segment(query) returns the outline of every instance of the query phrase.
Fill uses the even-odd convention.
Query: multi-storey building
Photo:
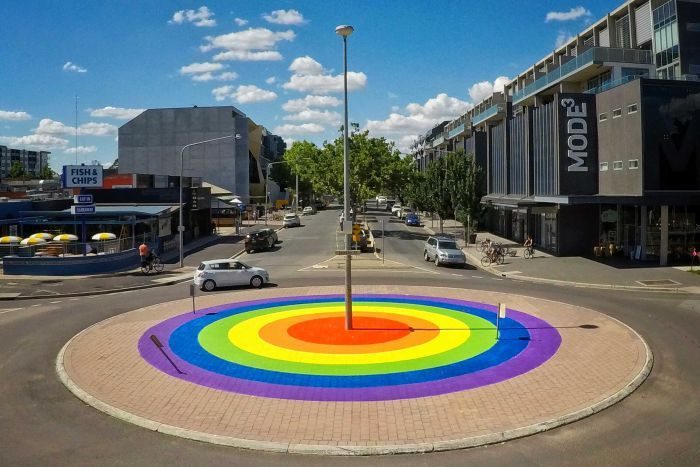
[[[265,167],[268,162],[280,158],[286,147],[281,138],[270,133],[233,106],[149,109],[119,128],[118,148],[119,174],[136,174],[137,187],[171,187],[179,184],[180,166],[180,153],[183,147],[189,144],[229,136],[228,138],[189,147],[184,152],[183,173],[186,185],[195,185],[203,181],[224,189],[239,196],[246,204],[252,199],[263,203]]]
[[[489,229],[514,241],[521,241],[530,233],[539,247],[559,255],[592,254],[594,246],[602,244],[634,259],[654,259],[665,265],[668,259],[687,257],[696,245],[700,248],[700,81],[700,3],[690,0],[629,0],[515,77],[504,89],[476,104],[470,111],[443,127],[446,141],[453,141],[454,147],[474,154],[486,170],[487,194],[482,201],[490,207]],[[417,161],[419,168],[426,165],[424,154]]]
[[[8,178],[10,175],[10,171],[13,164],[20,163],[23,169],[25,174],[35,177],[39,177],[41,172],[48,164],[48,159],[50,152],[42,151],[36,151],[21,149],[14,149],[4,146],[0,146],[0,178]]]

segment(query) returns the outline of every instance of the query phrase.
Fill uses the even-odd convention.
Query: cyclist
[[[141,259],[141,266],[144,267],[148,266],[150,268],[151,264],[153,260],[153,254],[148,245],[144,241],[139,247],[139,252]]]
[[[525,250],[531,255],[533,251],[533,241],[531,236],[529,235],[528,235],[524,243]]]

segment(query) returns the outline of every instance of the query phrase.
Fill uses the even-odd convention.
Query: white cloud
[[[451,120],[463,114],[472,107],[471,103],[449,96],[445,93],[440,93],[435,97],[428,100],[423,104],[411,103],[406,106],[405,113],[392,112],[386,120],[368,120],[366,126],[369,131],[392,138],[397,144],[398,148],[403,152],[418,135],[424,133],[437,123],[447,120]]]
[[[235,23],[239,26],[246,26],[244,25],[248,24],[248,20],[236,17],[234,20]]]
[[[22,111],[6,111],[0,110],[0,120],[13,121],[20,121],[27,120],[31,119],[31,115],[26,112]]]
[[[299,136],[317,134],[324,132],[326,130],[323,126],[313,123],[306,123],[301,125],[295,125],[287,124],[276,127],[273,131],[273,133],[282,136]]]
[[[172,18],[168,23],[175,24],[182,24],[186,22],[191,23],[198,27],[211,27],[216,26],[216,21],[214,18],[214,13],[205,6],[201,6],[198,10],[181,10],[174,13]]]
[[[60,138],[55,136],[43,134],[35,134],[19,137],[14,137],[0,136],[0,144],[18,148],[22,148],[44,150],[48,151],[58,149],[62,149],[68,146],[69,142],[67,139]]]
[[[241,104],[250,103],[271,101],[277,99],[277,94],[274,92],[262,89],[254,85],[240,85],[235,91],[232,96],[235,101]]]
[[[324,70],[321,64],[309,56],[295,58],[289,67],[290,71],[297,75],[319,75],[323,74]]]
[[[204,62],[202,63],[193,63],[189,65],[181,67],[179,71],[180,75],[197,74],[218,71],[224,68],[224,64],[216,63]]]
[[[266,28],[250,28],[243,31],[235,32],[217,36],[206,36],[207,44],[200,46],[201,52],[207,52],[216,49],[223,49],[224,51],[214,56],[214,60],[218,61],[227,60],[256,61],[264,61],[282,60],[281,54],[274,50],[278,42],[283,41],[293,41],[296,36],[293,30],[274,32]]]
[[[231,97],[234,91],[234,87],[230,85],[226,85],[213,89],[212,93],[217,101],[222,101],[229,97]]]
[[[269,77],[264,81],[268,84],[274,84],[276,81],[277,80],[275,76],[270,76],[272,77]]]
[[[573,8],[572,8],[567,12],[560,12],[552,11],[547,13],[546,16],[545,22],[556,21],[566,21],[575,20],[582,17],[591,17],[591,12],[582,6],[578,6]]]
[[[50,119],[42,119],[39,123],[38,127],[32,130],[37,135],[61,136],[72,135],[75,133],[75,128],[66,125],[61,122]],[[78,135],[93,136],[112,136],[117,134],[117,127],[107,123],[88,122],[78,127]]]
[[[476,83],[469,88],[468,93],[473,102],[477,103],[488,97],[495,92],[502,92],[504,88],[504,85],[511,81],[507,76],[499,76],[494,82],[484,81]]]
[[[555,41],[555,48],[558,48],[566,44],[575,38],[575,36],[565,31],[561,30],[560,30]]]
[[[338,125],[341,121],[341,115],[337,112],[325,110],[306,109],[299,112],[287,115],[283,117],[283,120],[292,121],[300,121],[308,123],[316,123],[328,125]]]
[[[123,120],[129,120],[134,118],[146,110],[147,109],[127,108],[121,108],[108,106],[100,109],[92,109],[90,112],[90,116],[95,117],[113,118]]]
[[[81,67],[69,61],[62,66],[63,71],[71,72],[86,73],[87,69]]]
[[[292,9],[288,10],[275,10],[268,14],[264,14],[263,18],[267,21],[274,24],[293,25],[300,25],[305,23],[303,16],[299,11]]]
[[[278,61],[283,59],[282,55],[277,51],[231,51],[221,52],[212,57],[216,61]]]
[[[392,112],[398,112],[400,108],[398,107],[400,106],[392,106],[391,109]]]
[[[298,112],[314,107],[336,107],[342,104],[341,100],[333,96],[306,95],[303,99],[294,99],[288,101],[282,105],[282,109],[288,112]]]
[[[293,90],[301,92],[310,92],[316,94],[326,94],[336,92],[342,92],[344,88],[343,78],[342,74],[336,75],[326,74],[321,64],[309,56],[295,58],[289,68],[293,73],[288,82],[282,85],[283,89]],[[352,91],[363,88],[366,84],[367,78],[365,74],[361,72],[348,72],[347,76],[348,84],[348,91]]]
[[[238,74],[234,72],[224,72],[219,74],[215,74],[208,72],[201,74],[192,76],[192,80],[197,82],[220,81],[230,81],[234,80],[238,78]]]
[[[93,153],[97,151],[97,147],[95,146],[79,146],[77,147],[67,148],[64,150],[64,154],[75,154],[77,148],[77,153],[80,154],[84,154]]]

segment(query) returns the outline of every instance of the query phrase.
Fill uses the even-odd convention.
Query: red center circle
[[[333,317],[313,319],[295,324],[289,327],[287,332],[291,337],[311,343],[334,345],[356,345],[379,344],[399,339],[408,335],[411,331],[410,327],[398,321],[375,317],[367,317],[357,316],[353,317],[353,330],[345,330],[345,316]]]

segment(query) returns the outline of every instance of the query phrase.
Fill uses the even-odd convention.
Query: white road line
[[[80,299],[78,298],[71,298],[68,300],[73,301],[77,301]]]
[[[31,305],[31,307],[38,307],[42,305],[40,304],[35,304]]]
[[[501,281],[504,279],[498,278],[491,278],[494,280]]]
[[[462,276],[459,274],[455,273],[451,273],[451,275],[456,276]]]
[[[52,301],[49,303],[53,304],[57,304],[62,302],[62,300],[58,300],[56,301]]]
[[[6,309],[0,309],[0,315],[11,312],[11,311],[15,311],[23,309],[24,308],[10,308]]]
[[[480,276],[473,275],[470,277],[474,278],[481,279],[484,277],[482,276]]]

